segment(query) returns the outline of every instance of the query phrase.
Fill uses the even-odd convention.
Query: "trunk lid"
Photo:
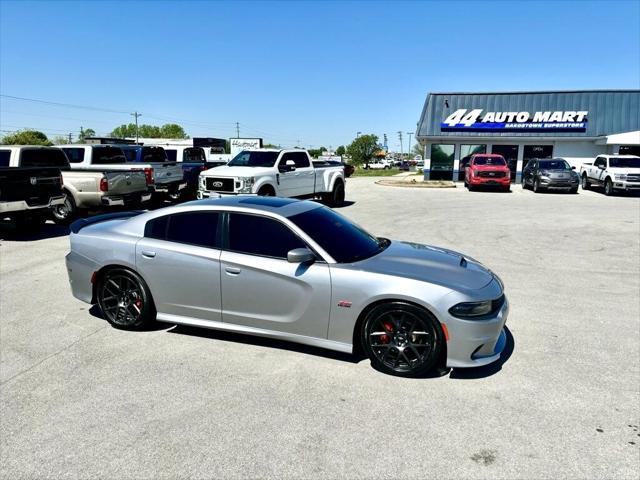
[[[108,186],[108,193],[116,195],[125,195],[131,193],[143,191],[147,190],[146,178],[144,173],[142,170],[130,171],[124,171],[117,170],[113,171],[105,171],[104,174],[107,180]]]

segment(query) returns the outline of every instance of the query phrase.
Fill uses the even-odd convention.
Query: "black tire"
[[[327,199],[327,203],[332,207],[340,206],[344,203],[345,197],[345,192],[344,183],[340,181],[336,181],[336,182],[332,191],[329,195]]]
[[[262,187],[261,187],[258,192],[258,196],[275,196],[275,190],[270,185],[266,185]]]
[[[73,221],[78,215],[78,210],[72,195],[65,191],[64,194],[65,199],[63,205],[57,205],[51,208],[51,212],[54,222],[61,225],[67,225]]]
[[[539,193],[541,192],[540,183],[539,179],[536,178],[533,183],[533,189],[534,193]]]
[[[523,178],[522,181],[522,187],[523,191],[524,189],[528,189],[527,182],[526,184],[526,179]]]
[[[585,172],[582,176],[581,186],[583,190],[589,190],[591,186],[591,185]]]
[[[405,377],[418,377],[423,376],[432,370],[436,365],[443,350],[444,336],[440,325],[433,315],[423,308],[405,302],[395,301],[376,306],[367,314],[362,324],[361,334],[361,343],[374,368],[386,374]]]
[[[509,193],[511,190],[510,184],[509,186],[503,188],[503,190],[505,193]]]
[[[615,193],[614,190],[612,181],[608,176],[605,181],[604,188],[604,192],[606,196],[611,196]]]
[[[124,268],[115,268],[107,271],[100,276],[96,288],[98,303],[105,319],[116,328],[130,330],[139,330],[151,324],[155,319],[156,312],[152,297],[147,285],[137,273]]]
[[[573,187],[575,188],[571,188],[570,193],[573,194],[577,194],[578,192],[578,187]]]
[[[464,186],[465,188],[469,188],[469,184],[467,183],[466,176],[463,181],[464,182]]]

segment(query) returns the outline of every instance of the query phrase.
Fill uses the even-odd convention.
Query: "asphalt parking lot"
[[[443,377],[411,380],[386,376],[370,368],[369,361],[307,347],[211,331],[161,325],[156,330],[133,333],[111,329],[95,310],[71,297],[64,265],[68,242],[64,229],[50,224],[35,240],[0,230],[0,290],[1,474],[3,478],[315,478],[639,478],[640,466],[640,198],[581,191],[578,195],[533,193],[514,186],[513,193],[469,192],[463,189],[414,189],[377,186],[371,177],[348,180],[347,205],[339,210],[377,235],[443,246],[466,252],[502,276],[512,306],[508,326],[513,341],[499,365],[472,371],[452,371]]]

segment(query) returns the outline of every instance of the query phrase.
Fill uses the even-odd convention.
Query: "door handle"
[[[148,258],[153,258],[156,256],[156,252],[152,251],[142,251],[141,253],[143,257]]]
[[[237,275],[241,273],[241,269],[240,268],[230,267],[226,267],[225,270],[226,273],[232,275]]]

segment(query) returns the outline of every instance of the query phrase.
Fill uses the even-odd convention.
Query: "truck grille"
[[[640,174],[628,174],[627,177],[627,181],[632,182],[640,182]]]
[[[213,191],[232,192],[234,191],[234,178],[219,178],[213,177],[211,178],[206,178],[206,186],[207,190]]]
[[[501,178],[505,177],[505,172],[501,171],[481,171],[477,173],[479,177],[488,178]]]

